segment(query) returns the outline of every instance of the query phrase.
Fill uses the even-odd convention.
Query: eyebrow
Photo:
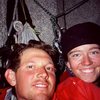
[[[100,49],[100,46],[96,47],[94,47],[89,50],[94,49]]]
[[[71,55],[71,54],[76,52],[80,52],[80,50],[75,50],[77,51],[71,51],[67,54],[70,55]]]
[[[67,54],[69,55],[75,52],[80,52],[80,50],[74,50],[72,51],[71,51]],[[98,46],[90,48],[90,50],[95,49],[100,49],[100,46]]]

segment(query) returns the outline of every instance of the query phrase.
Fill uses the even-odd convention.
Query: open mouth
[[[87,68],[85,69],[81,69],[81,72],[89,74],[87,73],[93,73],[94,72],[94,68]]]
[[[46,88],[48,86],[45,84],[36,84],[35,86],[39,88]]]

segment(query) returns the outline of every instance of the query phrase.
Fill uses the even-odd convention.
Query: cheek
[[[91,58],[92,64],[94,67],[99,66],[100,68],[100,58]]]
[[[56,75],[54,74],[49,74],[49,81],[51,84],[55,84],[56,82]]]
[[[92,58],[93,63],[100,65],[100,59],[95,59],[97,58],[93,59]]]
[[[33,76],[34,78],[34,75],[30,73],[24,72],[25,71],[17,73],[16,78],[17,83],[22,84],[23,82],[23,84],[27,83],[27,84],[31,82],[32,78]],[[26,83],[26,81],[27,81],[27,82]]]
[[[81,62],[72,60],[70,61],[69,62],[70,68],[73,69],[77,69],[77,68],[80,63]]]
[[[24,73],[18,74],[17,73],[16,82],[16,87],[19,92],[21,91],[21,94],[25,93],[31,88],[32,82],[32,75],[31,75],[27,73],[27,74],[23,72]],[[26,92],[26,90],[27,90],[27,91]]]

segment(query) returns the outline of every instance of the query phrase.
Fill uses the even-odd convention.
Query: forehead
[[[51,59],[50,55],[45,51],[41,49],[33,48],[29,48],[25,50],[21,53],[20,59],[21,57],[21,61],[23,59],[27,59],[33,57],[41,57],[39,58],[43,57]]]
[[[72,49],[69,53],[74,51],[79,50],[79,51],[82,50],[88,50],[95,49],[100,47],[98,44],[83,44],[85,45],[81,45],[76,47]]]

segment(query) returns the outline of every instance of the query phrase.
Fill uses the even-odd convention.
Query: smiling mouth
[[[87,69],[82,69],[81,72],[89,74],[87,73],[91,73],[94,72],[94,68],[85,68]]]
[[[45,84],[36,84],[35,86],[38,88],[46,88],[48,86]]]

